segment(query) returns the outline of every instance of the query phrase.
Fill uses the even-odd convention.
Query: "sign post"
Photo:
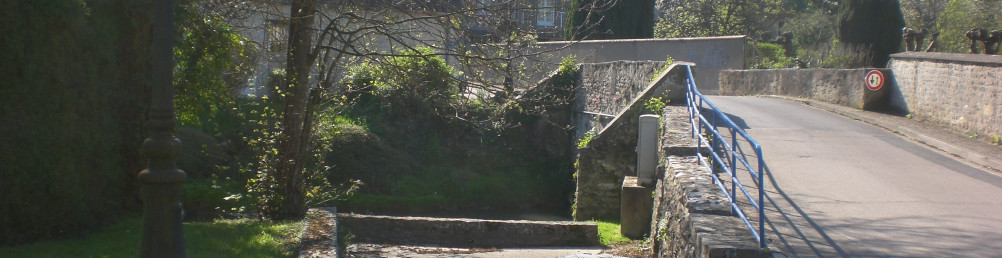
[[[866,75],[864,79],[866,86],[869,90],[876,91],[881,89],[884,83],[885,79],[884,75],[880,71],[876,70],[870,70]]]

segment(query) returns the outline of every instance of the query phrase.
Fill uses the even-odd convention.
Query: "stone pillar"
[[[625,236],[632,239],[638,239],[642,238],[649,233],[653,206],[653,187],[646,187],[639,185],[637,177],[626,176],[622,184],[621,207],[621,233]]]

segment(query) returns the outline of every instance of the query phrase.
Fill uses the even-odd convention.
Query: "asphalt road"
[[[791,257],[833,256],[856,257],[1002,257],[1002,176],[973,167],[879,128],[792,101],[770,98],[713,96],[709,99],[762,145],[766,167],[766,237],[771,248]],[[749,178],[739,177],[747,186]]]

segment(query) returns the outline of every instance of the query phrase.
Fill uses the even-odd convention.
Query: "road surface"
[[[771,248],[791,257],[833,256],[856,257],[1002,257],[1002,176],[967,165],[876,127],[827,112],[793,101],[771,98],[711,96],[710,100],[762,145],[766,165],[766,237]],[[747,186],[751,180],[741,178]]]

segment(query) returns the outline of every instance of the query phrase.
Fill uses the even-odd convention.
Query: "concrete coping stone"
[[[955,62],[960,63],[972,63],[986,65],[1002,66],[1002,56],[998,55],[971,54],[967,53],[948,53],[926,52],[903,52],[890,55],[891,59],[915,59],[927,61]]]

